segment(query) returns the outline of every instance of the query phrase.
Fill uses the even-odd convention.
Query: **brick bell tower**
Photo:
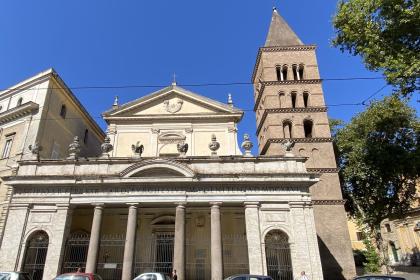
[[[289,139],[295,143],[292,151],[294,155],[308,157],[307,164],[308,172],[316,172],[321,174],[320,181],[311,188],[316,226],[323,270],[324,278],[333,280],[348,279],[355,276],[355,269],[345,210],[340,185],[322,87],[322,82],[320,78],[315,51],[316,46],[304,44],[274,8],[271,23],[265,45],[259,49],[252,79],[254,86],[255,111],[257,122],[257,133],[260,155],[281,155],[285,153],[281,144]]]

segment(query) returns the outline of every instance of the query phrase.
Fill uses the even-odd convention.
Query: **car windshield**
[[[78,275],[62,275],[57,277],[53,280],[88,280],[90,279],[86,276]]]
[[[9,273],[0,273],[0,280],[10,280],[11,278],[11,274]]]

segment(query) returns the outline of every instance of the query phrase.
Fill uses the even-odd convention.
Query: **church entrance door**
[[[265,240],[265,248],[267,268],[268,275],[272,277],[275,280],[292,280],[293,278],[291,259],[290,249],[290,245],[288,241],[288,236],[283,232],[279,230],[272,230],[266,235]]]

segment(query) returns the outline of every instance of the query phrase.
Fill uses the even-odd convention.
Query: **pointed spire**
[[[289,46],[304,45],[296,34],[290,27],[284,19],[280,16],[275,7],[273,7],[273,10],[271,22],[268,34],[266,40],[265,47],[282,46]]]

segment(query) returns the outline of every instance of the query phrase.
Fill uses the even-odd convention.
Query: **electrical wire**
[[[168,86],[168,85],[134,84],[135,85],[117,85],[113,86],[103,85],[91,85],[81,86],[65,87],[67,88],[61,87],[55,87],[37,88],[37,87],[26,89],[25,90],[57,89],[85,90],[96,89],[119,89],[142,88],[164,88]],[[214,83],[205,83],[177,84],[178,86],[191,87],[221,86],[249,85],[255,84],[252,82],[216,82]],[[345,78],[324,78],[319,80],[324,81],[342,81],[365,80],[379,80],[384,78],[382,77],[347,77]],[[22,89],[10,87],[12,88],[0,89],[0,91],[11,91],[15,90],[17,91]]]

